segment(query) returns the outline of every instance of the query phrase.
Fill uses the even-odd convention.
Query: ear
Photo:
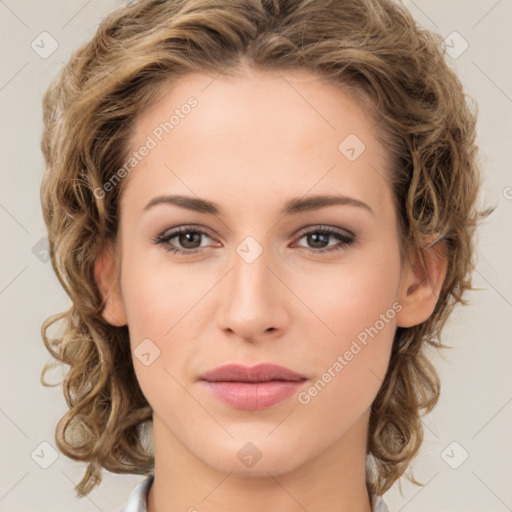
[[[429,237],[424,240],[423,250],[417,251],[405,265],[402,273],[399,291],[399,302],[403,307],[397,315],[397,327],[410,327],[420,324],[429,318],[434,310],[446,275],[447,263],[446,245],[441,237]]]
[[[98,255],[95,261],[95,279],[102,296],[104,305],[102,316],[108,323],[114,326],[123,326],[127,324],[127,317],[122,298],[116,266],[116,261],[114,251],[111,247],[107,247]]]

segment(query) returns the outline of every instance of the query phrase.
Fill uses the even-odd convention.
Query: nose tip
[[[273,335],[284,330],[288,318],[285,308],[279,281],[267,267],[265,256],[261,254],[255,261],[248,263],[241,257],[234,263],[234,267],[226,283],[221,302],[218,324],[220,328],[226,332],[246,340],[254,341],[264,336]]]

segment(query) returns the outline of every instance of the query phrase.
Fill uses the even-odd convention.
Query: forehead
[[[187,75],[162,87],[159,101],[139,115],[133,130],[132,142],[142,141],[146,135],[158,130],[158,125],[172,120],[172,134],[164,130],[163,137],[169,140],[180,140],[180,133],[194,131],[198,137],[204,136],[214,143],[228,135],[243,140],[248,134],[256,142],[269,141],[268,133],[274,134],[276,129],[285,128],[277,142],[281,143],[293,141],[298,143],[305,139],[317,142],[331,132],[335,139],[348,129],[363,139],[370,137],[374,123],[357,99],[311,72],[299,70],[275,71],[259,71],[248,68],[242,74],[214,76],[196,73]],[[187,106],[192,97],[197,105],[193,109]]]
[[[174,192],[216,197],[218,201],[240,199],[268,202],[283,195],[300,196],[311,190],[316,193],[335,192],[358,195],[377,202],[389,193],[386,176],[389,171],[389,155],[373,134],[374,122],[355,98],[327,83],[314,74],[303,71],[287,71],[265,72],[249,70],[245,74],[234,76],[195,74],[188,75],[165,88],[159,101],[140,114],[135,124],[129,146],[134,151],[151,141],[151,149],[130,174],[126,194],[146,198],[168,187]]]

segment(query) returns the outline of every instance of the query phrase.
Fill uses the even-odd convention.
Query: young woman
[[[71,309],[48,319],[43,326],[44,343],[55,358],[70,367],[62,386],[70,409],[57,426],[56,441],[62,453],[89,466],[76,491],[83,497],[101,482],[101,470],[148,475],[129,497],[127,511],[386,511],[381,495],[403,474],[422,443],[421,414],[430,411],[439,397],[439,381],[425,349],[442,346],[439,336],[445,320],[470,286],[474,259],[473,234],[482,213],[476,207],[480,179],[475,160],[475,120],[460,83],[443,58],[440,37],[418,27],[404,7],[389,0],[234,0],[135,0],[104,18],[92,40],[76,51],[44,96],[43,152],[48,166],[42,184],[42,202],[54,269],[72,301]],[[65,325],[59,337],[49,338],[46,329],[59,320]]]

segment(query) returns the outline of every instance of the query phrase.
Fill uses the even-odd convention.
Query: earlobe
[[[127,324],[127,319],[118,279],[114,251],[109,247],[102,251],[96,258],[94,276],[103,299],[104,307],[102,313],[102,317],[110,324],[114,326],[123,326]]]
[[[414,255],[403,270],[399,293],[399,302],[403,307],[397,315],[397,327],[410,327],[420,324],[429,318],[434,311],[445,278],[447,266],[447,254],[446,245],[441,237],[431,237],[426,239],[421,253]]]

